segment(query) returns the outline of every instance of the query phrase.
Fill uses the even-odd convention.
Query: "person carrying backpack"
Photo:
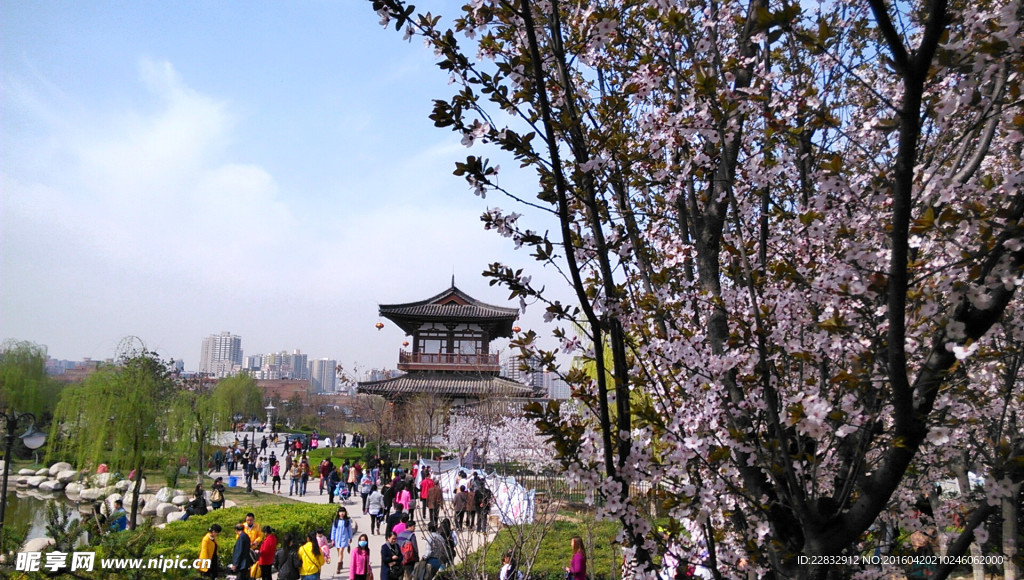
[[[300,576],[301,561],[297,552],[297,542],[293,533],[288,533],[284,538],[274,557],[274,565],[278,572],[278,580],[298,580]]]
[[[410,519],[405,530],[398,534],[397,539],[401,557],[401,564],[403,571],[403,580],[412,580],[415,578],[414,569],[419,559],[419,549],[415,532],[416,522]]]

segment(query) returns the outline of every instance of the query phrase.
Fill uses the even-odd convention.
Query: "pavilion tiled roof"
[[[399,304],[379,305],[379,314],[395,323],[408,334],[413,334],[418,326],[423,323],[435,322],[458,323],[473,323],[481,325],[488,330],[492,338],[501,336],[511,337],[513,324],[518,315],[518,309],[498,306],[485,303],[475,299],[456,287],[453,280],[452,286],[443,292],[421,301]]]
[[[426,319],[458,319],[462,320],[481,319],[515,319],[518,314],[518,309],[497,306],[484,303],[471,297],[453,285],[452,287],[437,295],[421,301],[401,304],[379,305],[379,311],[381,315],[389,318],[393,316]]]
[[[476,373],[412,372],[400,377],[378,381],[359,383],[358,392],[380,395],[387,397],[402,397],[422,393],[455,397],[468,397],[473,398],[493,395],[507,397],[534,397],[535,393],[532,387],[502,377],[483,375]]]

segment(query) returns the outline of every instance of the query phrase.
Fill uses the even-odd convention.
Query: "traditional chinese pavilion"
[[[454,406],[463,405],[490,397],[533,397],[534,393],[531,387],[499,376],[500,366],[497,354],[491,354],[489,349],[492,339],[512,336],[514,323],[518,314],[518,309],[495,306],[478,301],[457,288],[453,279],[451,287],[436,296],[417,302],[379,306],[379,314],[398,325],[406,334],[412,337],[411,350],[400,349],[398,369],[407,372],[402,376],[385,380],[359,383],[359,392],[384,396],[390,400],[400,400],[421,393],[447,398]]]

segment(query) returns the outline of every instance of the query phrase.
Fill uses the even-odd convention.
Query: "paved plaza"
[[[381,547],[385,541],[382,524],[380,534],[371,534],[370,515],[363,514],[361,497],[356,493],[355,497],[343,502],[336,497],[334,503],[345,506],[357,527],[353,540],[353,548],[360,533],[367,533],[375,577],[379,575]],[[309,478],[305,495],[288,495],[290,480],[282,474],[280,497],[290,500],[316,504],[327,504],[329,497],[326,491],[320,494],[320,478]],[[467,548],[471,551],[483,542],[493,540],[497,530],[492,517],[487,534],[465,531],[458,532],[458,546],[456,550],[456,561],[460,553],[465,553]],[[331,562],[323,567],[322,578],[347,578],[349,573],[349,554],[345,553],[345,560],[342,574],[336,576],[337,562],[337,550],[331,549]],[[417,535],[419,548],[423,550],[427,540],[426,522],[422,517],[422,513],[418,500],[414,516],[417,523]],[[253,482],[253,492],[271,494],[271,477],[264,485],[257,476]],[[240,469],[233,469],[230,475],[238,477],[236,486],[244,488],[245,482]],[[230,480],[226,468],[209,474],[213,477],[223,477],[226,486]],[[441,513],[441,518],[450,517],[454,523],[454,515],[451,511],[450,502],[446,502],[445,510]],[[284,450],[281,444],[268,447],[267,456],[272,450],[280,457]],[[234,441],[234,434],[226,433],[217,440],[225,440],[227,445]],[[329,536],[333,516],[323,522],[322,526]],[[259,507],[252,510],[259,524]],[[313,465],[314,472],[317,466]]]

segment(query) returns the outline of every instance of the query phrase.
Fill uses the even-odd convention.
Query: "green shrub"
[[[246,512],[253,512],[260,527],[267,525],[272,527],[279,538],[288,532],[300,533],[304,537],[310,531],[320,527],[329,528],[335,513],[336,505],[322,504],[303,504],[289,503],[285,504],[262,506],[258,508],[237,507],[214,510],[203,516],[192,516],[186,521],[174,522],[157,531],[154,541],[147,553],[148,557],[166,556],[193,557],[198,553],[199,543],[212,524],[218,523],[223,529],[218,540],[218,555],[223,567],[229,562],[234,540],[234,525],[244,521]]]
[[[564,570],[569,564],[572,556],[570,541],[573,536],[578,535],[583,539],[587,554],[587,569],[589,579],[600,580],[618,577],[620,551],[611,543],[621,528],[619,522],[593,521],[582,523],[566,521],[556,521],[546,531],[536,556],[531,565],[527,560],[531,555],[515,544],[515,538],[535,536],[541,532],[534,530],[519,530],[514,527],[502,529],[489,546],[467,557],[467,562],[459,566],[479,569],[479,558],[484,558],[483,569],[489,579],[497,578],[500,570],[502,555],[511,548],[516,552],[520,571],[526,572],[528,567],[531,580],[561,580],[564,576]]]

